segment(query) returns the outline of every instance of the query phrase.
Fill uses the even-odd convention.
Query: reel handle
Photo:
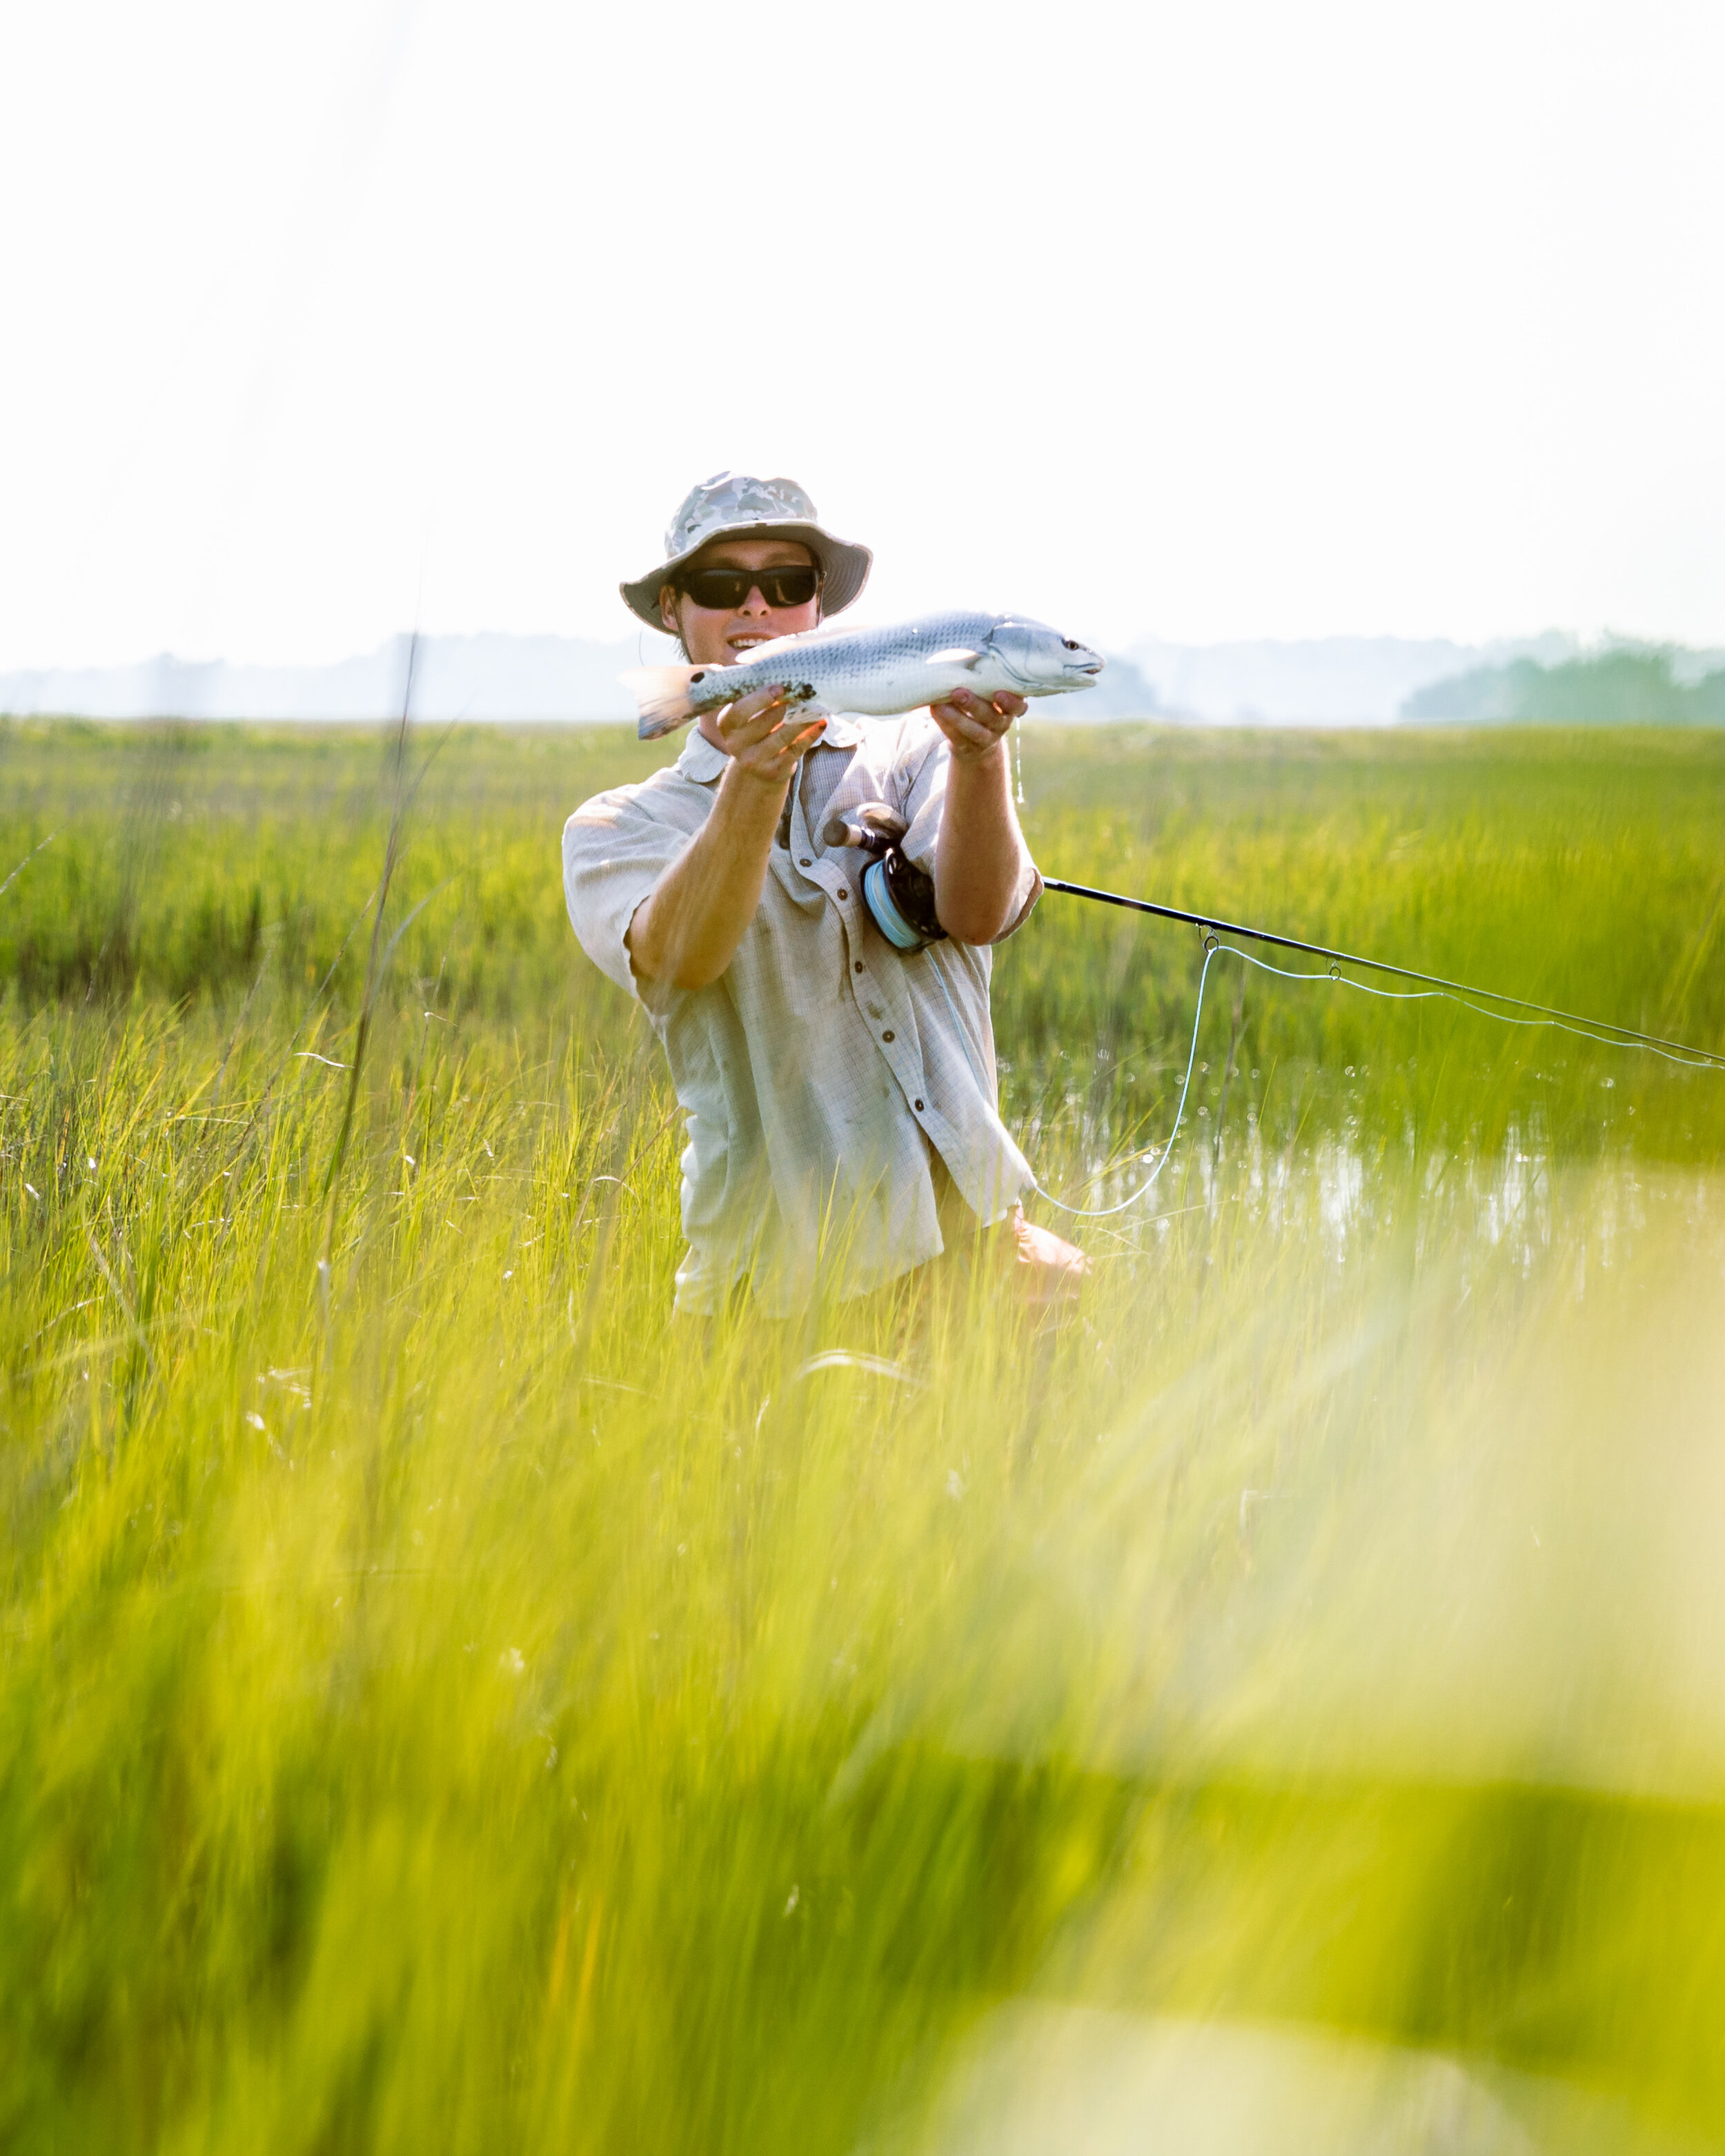
[[[882,803],[866,803],[856,808],[854,823],[839,815],[829,819],[822,834],[823,842],[829,846],[844,846],[862,850],[879,859],[903,838],[909,828],[907,820]]]

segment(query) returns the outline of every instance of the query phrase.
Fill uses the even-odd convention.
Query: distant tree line
[[[1725,725],[1725,668],[1686,682],[1676,671],[1680,654],[1670,647],[1625,646],[1547,666],[1528,658],[1473,670],[1432,683],[1406,698],[1399,710],[1404,720],[1588,725]]]

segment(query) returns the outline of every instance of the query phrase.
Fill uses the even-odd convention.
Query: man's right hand
[[[787,684],[757,690],[721,711],[716,716],[717,745],[732,761],[741,778],[783,791],[803,753],[817,743],[824,730],[825,718],[789,717]]]
[[[709,986],[727,968],[760,902],[771,849],[789,782],[803,754],[822,737],[825,718],[788,717],[787,690],[783,686],[756,691],[721,711],[712,726],[703,721],[703,735],[730,759],[702,829],[636,911],[625,937],[637,974],[687,990]]]

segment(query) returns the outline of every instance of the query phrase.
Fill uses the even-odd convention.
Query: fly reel
[[[854,823],[837,816],[829,821],[822,835],[827,846],[850,846],[870,855],[860,886],[869,913],[886,940],[901,952],[912,953],[947,937],[937,917],[933,878],[904,855],[901,844],[909,827],[906,819],[882,803],[869,803],[857,808]]]

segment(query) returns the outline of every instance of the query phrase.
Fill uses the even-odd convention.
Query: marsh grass
[[[672,1322],[678,1132],[651,1040],[573,951],[557,883],[557,829],[576,799],[645,765],[619,735],[457,732],[423,772],[388,930],[421,903],[384,984],[344,1173],[327,1202],[389,808],[383,753],[355,735],[14,728],[0,732],[4,870],[55,833],[0,904],[0,1474],[8,1519],[0,1740],[0,2128],[21,2148],[797,2149],[971,2146],[967,2075],[992,2085],[1020,2013],[1081,2016],[1073,2027],[1323,2030],[1377,2059],[1445,2054],[1556,2145],[1674,2146],[1725,2138],[1716,2003],[1725,1992],[1725,1599],[1718,1587],[1722,1082],[1431,1006],[1380,1007],[1289,983],[1224,982],[1208,1019],[1193,1116],[1147,1210],[1085,1231],[1097,1267],[1081,1323],[1039,1333],[977,1272],[794,1324]],[[1237,739],[1040,731],[1025,757],[1039,857],[1070,875],[1234,909],[1721,1046],[1717,845],[1725,758],[1707,740]],[[1189,1036],[1196,943],[1048,900],[997,976],[1008,1108],[1053,1188],[1116,1194],[1163,1136]],[[1124,2068],[1092,2043],[1075,2071],[1099,2105]]]

